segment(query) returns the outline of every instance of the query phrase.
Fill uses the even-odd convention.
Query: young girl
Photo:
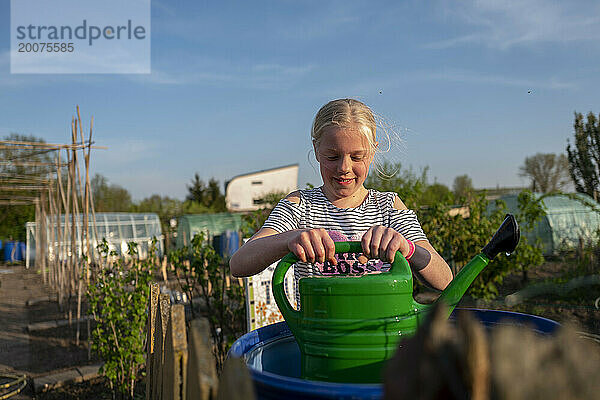
[[[335,256],[334,240],[361,240],[363,252],[369,258],[393,262],[397,250],[407,258],[415,275],[433,288],[443,290],[452,279],[452,274],[447,264],[430,244],[422,230],[414,211],[408,209],[395,193],[374,191],[363,186],[378,145],[376,138],[376,124],[372,111],[364,104],[354,99],[340,99],[329,102],[319,110],[314,120],[311,133],[316,158],[319,163],[323,183],[321,187],[293,192],[278,203],[261,229],[233,255],[230,261],[231,272],[236,277],[250,276],[260,272],[289,252],[293,252],[300,260],[295,269],[295,278],[335,271],[339,260]],[[342,272],[353,272],[346,268]]]

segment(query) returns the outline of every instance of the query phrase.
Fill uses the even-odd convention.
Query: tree
[[[531,179],[531,190],[534,192],[550,193],[551,192],[563,190],[570,181],[569,170],[569,164],[567,158],[564,154],[551,154],[538,153],[533,156],[526,157],[523,165],[519,169],[519,176]]]
[[[588,113],[586,122],[584,123],[582,114],[575,112],[574,129],[574,141],[573,148],[568,140],[567,150],[569,166],[569,171],[575,186],[577,192],[585,193],[597,199],[598,188],[600,181],[600,117],[596,118],[592,112]]]
[[[423,195],[422,204],[425,205],[433,205],[439,203],[451,203],[454,201],[454,197],[453,193],[446,185],[436,182],[432,184],[427,186]]]
[[[472,179],[466,174],[459,176],[455,177],[453,184],[453,189],[454,195],[456,199],[468,197],[473,190]]]
[[[207,186],[201,178],[196,172],[190,186],[187,186],[189,193],[185,200],[196,202],[206,207],[213,212],[221,212],[226,210],[225,196],[221,193],[219,182],[213,178],[210,179]]]
[[[166,196],[162,196],[155,194],[134,204],[130,209],[134,212],[144,212],[155,213],[159,216],[163,233],[169,232],[170,228],[170,218],[176,218],[183,214],[183,201]]]
[[[440,202],[453,202],[453,196],[448,187],[440,183],[435,182],[432,184],[428,184],[428,167],[423,168],[419,174],[415,173],[411,168],[407,169],[403,169],[401,163],[392,164],[386,161],[381,167],[377,173],[371,173],[365,182],[365,187],[383,191],[391,191],[397,193],[400,198],[405,204],[409,208],[413,209],[425,206],[432,206]]]
[[[273,209],[282,198],[286,197],[286,193],[274,191],[263,195],[263,196],[257,199],[262,208],[242,215],[242,225],[241,230],[244,237],[250,237],[261,228]]]
[[[403,169],[400,162],[394,164],[386,162],[378,169],[377,173],[371,173],[365,182],[365,186],[379,191],[389,191],[397,193],[400,198],[409,209],[416,209],[422,205],[423,194],[427,187],[427,178],[428,166],[422,170],[419,176],[411,169]]]
[[[91,180],[91,187],[93,196],[95,211],[98,212],[127,212],[131,210],[132,205],[131,196],[127,189],[115,184],[108,184],[107,178],[97,173]]]

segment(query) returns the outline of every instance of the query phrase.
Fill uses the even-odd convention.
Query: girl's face
[[[364,135],[355,129],[332,126],[324,129],[318,149],[315,145],[315,153],[320,166],[320,171],[324,184],[323,189],[326,196],[331,201],[347,199],[358,196],[358,205],[364,198],[365,189],[363,184],[367,176],[373,159],[373,155],[368,142]]]

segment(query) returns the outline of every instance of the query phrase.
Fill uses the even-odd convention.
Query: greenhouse
[[[181,216],[178,220],[178,226],[176,244],[177,248],[188,246],[195,235],[203,231],[207,237],[211,238],[222,235],[228,231],[232,231],[239,232],[242,224],[242,215],[230,213],[216,213],[212,214],[198,214]]]
[[[108,242],[109,249],[115,251],[119,254],[126,254],[129,242],[134,242],[138,244],[138,253],[141,258],[146,257],[153,239],[157,240],[157,249],[159,254],[163,254],[163,238],[161,226],[158,215],[153,213],[96,213],[96,224],[89,223],[90,236],[92,248],[96,249],[96,245],[104,239]],[[71,252],[71,233],[69,228],[65,233],[65,215],[62,214],[60,224],[60,233],[57,229],[57,220],[48,217],[46,236],[48,245],[47,253],[50,258],[58,256],[61,260]],[[36,223],[30,222],[26,223],[27,241],[25,259],[27,268],[35,261],[36,253],[36,240],[41,232],[36,232]],[[82,214],[75,214],[75,240],[76,252],[81,257],[83,253],[82,243],[85,248],[85,238],[82,242],[82,227],[84,223]]]
[[[581,239],[585,245],[595,242],[599,239],[600,221],[600,213],[591,207],[599,205],[592,198],[584,194],[578,193],[571,195],[554,195],[543,198],[543,202],[546,213],[536,225],[531,233],[523,233],[528,239],[530,243],[534,243],[538,237],[542,243],[544,255],[556,255],[562,250],[577,248]],[[506,203],[508,212],[518,214],[518,195],[507,195],[499,198]],[[534,194],[538,199],[541,194]]]

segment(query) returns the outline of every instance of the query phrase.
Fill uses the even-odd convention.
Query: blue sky
[[[540,152],[565,153],[567,138],[572,136],[573,111],[600,113],[600,3],[596,1],[365,1],[260,1],[248,2],[152,1],[152,73],[144,75],[92,74],[10,74],[10,2],[0,0],[0,137],[12,132],[36,135],[56,144],[68,142],[71,117],[79,104],[84,122],[95,116],[95,143],[110,148],[92,152],[92,169],[128,189],[136,200],[155,193],[182,198],[195,171],[205,180],[214,177],[222,182],[236,175],[292,163],[300,163],[299,184],[320,184],[317,165],[310,151],[309,131],[313,116],[322,104],[339,97],[357,97],[395,126],[402,140],[387,157],[417,171],[428,165],[431,179],[451,186],[454,176],[468,174],[476,187],[515,186],[528,183],[517,175],[525,157]]]

